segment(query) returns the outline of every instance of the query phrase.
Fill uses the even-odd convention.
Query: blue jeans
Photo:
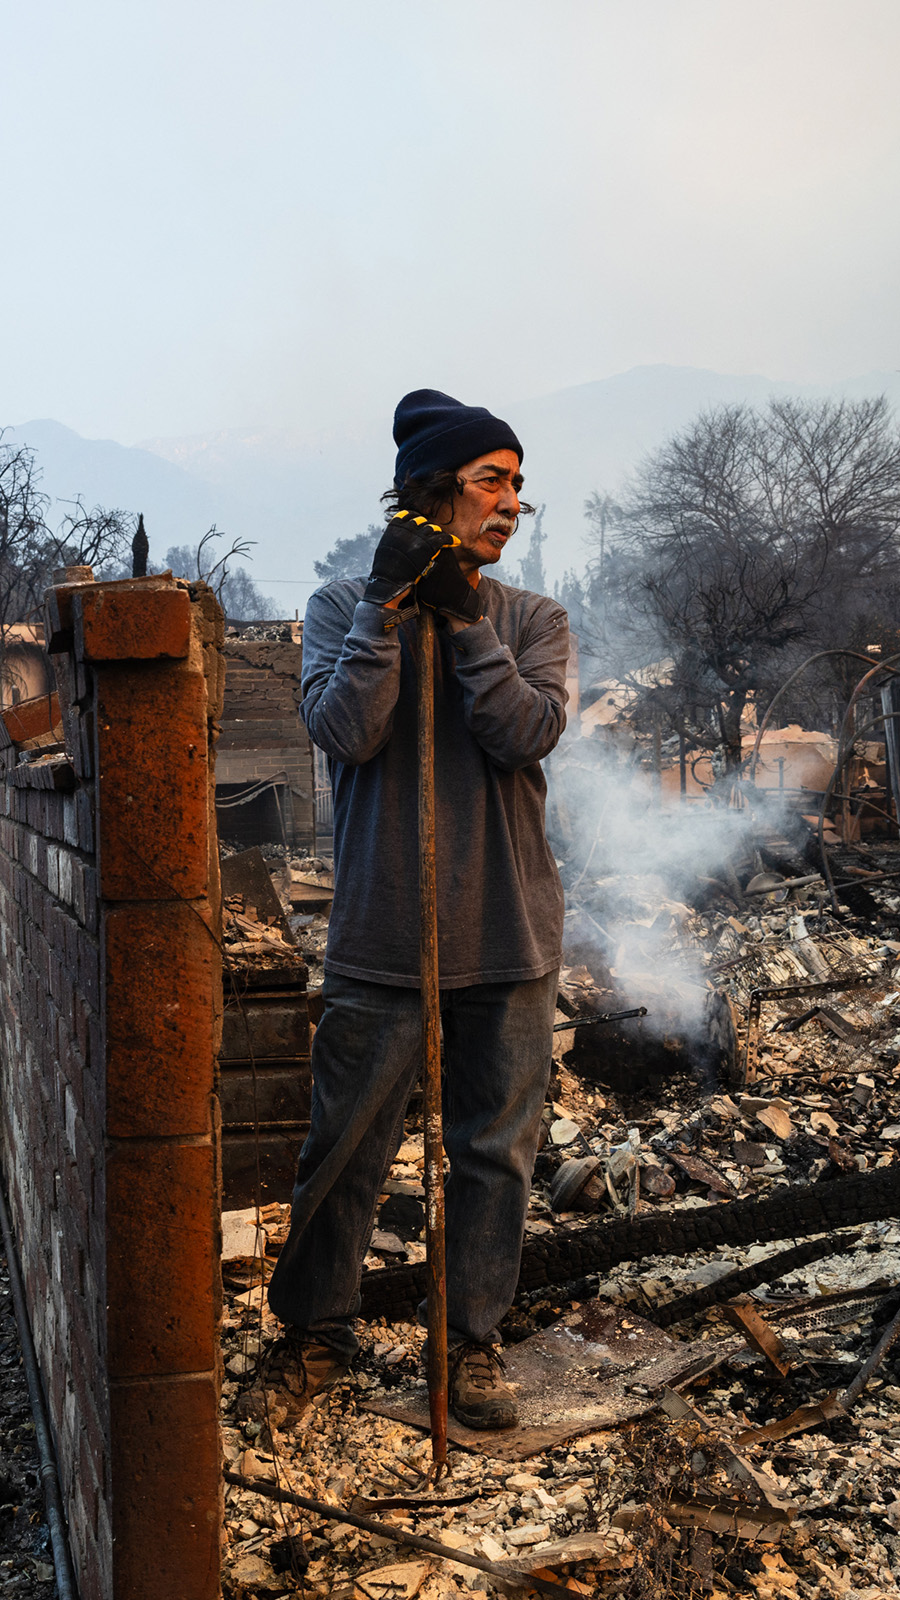
[[[358,1311],[361,1267],[370,1240],[378,1198],[402,1139],[406,1109],[420,1070],[420,992],[328,974],[324,989],[324,1012],[314,1038],[312,1058],[313,1089],[310,1132],[301,1151],[293,1194],[291,1230],[271,1279],[268,1302],[278,1318],[331,1345],[349,1360],[359,1347],[351,1323]],[[441,1009],[444,1043],[444,1146],[451,1167],[445,1193],[449,1340],[492,1341],[515,1293],[540,1120],[548,1085],[558,973],[522,983],[486,984],[441,991]]]

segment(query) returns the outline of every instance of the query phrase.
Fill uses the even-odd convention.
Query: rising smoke
[[[551,840],[560,860],[567,905],[564,960],[589,967],[599,988],[615,991],[625,1006],[647,1006],[646,1030],[659,1036],[676,1034],[695,1039],[706,1027],[709,991],[695,906],[713,894],[727,894],[735,881],[735,864],[754,863],[754,838],[763,819],[769,831],[787,828],[790,821],[774,802],[757,798],[741,810],[711,794],[705,799],[683,801],[678,793],[662,793],[655,775],[635,763],[639,752],[624,754],[596,738],[571,741],[549,762]]]

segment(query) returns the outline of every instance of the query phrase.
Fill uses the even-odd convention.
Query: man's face
[[[523,483],[518,455],[510,449],[500,449],[481,456],[461,467],[457,476],[464,486],[461,494],[434,519],[447,528],[461,541],[456,553],[462,571],[473,581],[477,581],[477,571],[481,566],[497,562],[514,530],[519,509],[518,493]]]

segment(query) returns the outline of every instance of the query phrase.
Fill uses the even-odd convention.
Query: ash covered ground
[[[11,1296],[5,1255],[0,1244],[0,1593],[16,1600],[49,1600],[57,1593],[48,1531],[44,1517],[44,1507],[34,1429]]]
[[[649,1257],[519,1298],[504,1326],[512,1364],[524,1341],[599,1299],[636,1331],[660,1323],[674,1345],[710,1350],[708,1370],[678,1386],[690,1412],[674,1419],[637,1373],[620,1420],[584,1428],[521,1459],[451,1445],[449,1477],[430,1489],[422,1481],[431,1457],[427,1432],[369,1407],[393,1407],[421,1383],[422,1330],[406,1315],[361,1324],[363,1352],[351,1377],[290,1430],[239,1423],[234,1407],[277,1327],[261,1299],[250,1254],[226,1262],[224,1441],[230,1469],[342,1508],[367,1506],[388,1528],[375,1535],[278,1505],[253,1488],[227,1487],[225,1589],[231,1600],[304,1593],[323,1597],[492,1595],[541,1573],[583,1593],[887,1598],[900,1592],[900,1341],[890,1349],[845,1415],[743,1446],[737,1441],[845,1388],[900,1309],[900,1227],[892,1218],[849,1228],[809,1244],[819,1257],[789,1270],[769,1266],[795,1239]],[[659,1211],[683,1215],[892,1168],[900,1141],[900,910],[899,849],[887,839],[832,852],[836,909],[818,881],[795,890],[746,891],[785,842],[768,829],[766,854],[750,851],[734,881],[714,880],[692,905],[676,899],[671,883],[619,885],[615,913],[589,872],[570,896],[570,964],[563,972],[555,1065],[532,1196],[525,1250],[547,1237]],[[421,1261],[425,1247],[415,1219],[422,1181],[421,1132],[414,1103],[366,1264],[371,1274]],[[783,1375],[738,1334],[717,1299],[716,1282],[741,1269],[752,1274],[752,1304],[785,1353]],[[495,1562],[505,1579],[403,1547],[410,1531]],[[641,999],[649,1016],[615,1030],[570,1027],[580,1017]],[[318,912],[293,920],[316,986],[328,920]],[[802,991],[762,1006],[752,1052],[747,1054],[748,1009],[754,989],[778,985]],[[287,1208],[270,1204],[261,1216],[269,1267],[286,1229]],[[600,1180],[554,1209],[573,1161]],[[698,1291],[714,1302],[669,1320],[666,1309]],[[685,988],[692,996],[650,1024],[652,1004]],[[697,1071],[697,1042],[711,1026],[714,1040]],[[815,981],[839,985],[812,1002],[805,990]],[[296,863],[305,876],[327,875],[327,863]],[[643,1052],[641,1074],[621,1071],[636,1049]],[[799,876],[797,863],[781,859],[780,877]],[[694,1004],[697,985],[722,1004]],[[601,929],[585,944],[585,916]]]

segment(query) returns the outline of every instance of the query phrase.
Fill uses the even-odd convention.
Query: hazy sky
[[[672,362],[804,381],[900,367],[900,209],[897,205],[900,26],[896,0],[262,0],[8,0],[2,8],[0,127],[7,175],[0,271],[3,317],[0,423],[52,416],[85,434],[122,440],[263,425],[329,431],[390,411],[404,390],[428,384],[494,407],[645,363]]]

